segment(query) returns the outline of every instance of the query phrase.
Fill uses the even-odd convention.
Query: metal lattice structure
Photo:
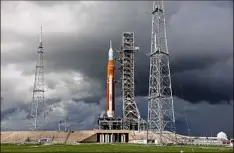
[[[67,131],[67,124],[66,120],[62,120],[64,121],[59,121],[59,129],[57,130],[61,131],[61,130],[62,125],[64,127],[64,131]]]
[[[122,35],[122,42],[119,60],[121,64],[121,68],[120,69],[122,74],[121,75],[122,86],[123,104],[123,129],[138,129],[138,127],[140,119],[140,113],[137,107],[134,97],[135,96],[134,91],[135,90],[134,83],[134,53],[139,50],[139,47],[135,47],[134,44],[134,33],[132,32],[124,32]]]
[[[41,25],[40,40],[40,41],[37,53],[37,58],[36,67],[35,78],[34,82],[33,95],[31,107],[30,129],[33,130],[37,130],[42,127],[45,123],[45,113],[44,94],[44,71],[43,56],[43,52],[42,33],[42,27]]]
[[[169,62],[169,54],[167,45],[166,30],[165,23],[164,10],[163,1],[162,0],[153,2],[152,19],[152,31],[151,44],[150,63],[149,90],[148,113],[148,130],[158,132],[160,133],[160,141],[162,144],[162,135],[163,131],[168,131],[175,132],[175,123],[174,110],[172,94],[171,81],[170,69]]]

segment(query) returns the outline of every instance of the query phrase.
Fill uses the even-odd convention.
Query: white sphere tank
[[[217,136],[218,139],[227,140],[228,140],[227,135],[223,132],[222,131],[218,133]]]

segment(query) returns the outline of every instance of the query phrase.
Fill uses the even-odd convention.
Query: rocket
[[[112,43],[110,39],[110,48],[108,54],[107,72],[107,76],[106,93],[106,102],[107,116],[109,117],[113,117],[115,112],[115,92],[114,77],[115,79],[114,74],[114,63],[113,54]]]

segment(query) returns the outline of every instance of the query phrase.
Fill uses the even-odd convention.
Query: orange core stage
[[[114,67],[113,52],[111,42],[110,40],[110,47],[108,55],[109,55],[107,66],[107,82],[106,91],[107,89],[106,94],[107,92],[106,97],[106,106],[107,116],[109,117],[113,117],[115,112],[115,84],[114,79],[115,81],[114,76],[115,76],[114,71],[115,68]]]

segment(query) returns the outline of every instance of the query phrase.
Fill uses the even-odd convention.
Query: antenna
[[[44,94],[44,69],[43,58],[43,54],[42,35],[42,27],[41,25],[40,36],[40,41],[37,53],[37,58],[35,75],[34,84],[32,101],[31,108],[30,125],[30,129],[33,130],[38,130],[38,128],[41,128],[45,123],[45,113]]]
[[[152,19],[152,28],[151,43],[150,62],[149,86],[148,110],[148,122],[149,130],[153,132],[159,132],[160,136],[160,142],[162,145],[162,137],[164,131],[172,131],[175,135],[175,141],[177,141],[175,132],[176,132],[175,124],[174,107],[172,94],[171,79],[170,69],[169,62],[169,55],[167,43],[165,22],[164,11],[163,0],[153,2]]]
[[[41,28],[40,35],[40,43],[42,43],[42,25],[39,27]]]
[[[184,105],[185,117],[186,123],[188,132],[188,136],[190,136],[190,130],[187,118],[186,109],[186,107]]]

